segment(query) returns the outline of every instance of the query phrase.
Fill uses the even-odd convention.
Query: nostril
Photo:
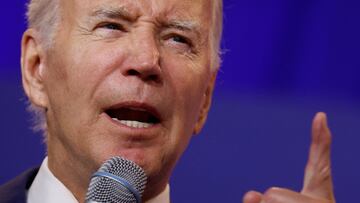
[[[142,72],[135,69],[130,69],[126,71],[126,75],[129,76],[135,76],[140,78],[144,81],[150,81],[161,82],[160,79],[159,75],[157,74],[152,73],[149,71],[148,73],[145,71]]]
[[[136,76],[140,74],[139,72],[133,69],[131,69],[127,71],[127,74],[131,76]]]
[[[154,75],[156,74],[152,75],[149,75],[147,79],[149,81],[153,81],[160,82],[160,80],[158,76],[159,75]]]

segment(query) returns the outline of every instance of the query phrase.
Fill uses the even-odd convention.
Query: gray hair
[[[29,0],[27,7],[27,11],[26,15],[27,19],[28,27],[34,29],[38,31],[40,35],[40,42],[45,49],[50,49],[53,43],[55,36],[60,17],[60,6],[59,0]],[[46,143],[47,126],[45,114],[46,114],[46,109],[37,106],[33,104],[28,99],[27,110],[33,115],[32,120],[33,125],[32,128],[35,132],[42,132]]]
[[[212,17],[213,34],[210,36],[210,40],[212,43],[212,54],[211,58],[213,59],[211,66],[213,70],[214,71],[218,71],[221,65],[221,57],[222,53],[221,48],[221,44],[223,25],[223,0],[214,0],[213,10]]]
[[[29,2],[27,5],[27,12],[26,17],[27,15],[28,28],[32,28],[36,30],[40,33],[40,39],[41,39],[40,43],[42,43],[45,48],[50,48],[53,43],[55,32],[56,34],[57,27],[59,23],[60,15],[60,5],[59,0],[29,0]]]
[[[45,49],[50,49],[54,42],[57,29],[60,19],[60,0],[29,0],[29,2],[27,5],[27,15],[28,28],[32,28],[36,30],[40,33],[40,42]],[[221,51],[220,46],[222,34],[222,30],[223,0],[214,0],[213,3],[212,18],[213,33],[210,37],[211,44],[210,44],[212,52],[211,53],[211,58],[213,59],[211,65],[212,71],[216,72],[221,64]],[[42,131],[46,140],[47,126],[45,116],[45,109],[34,105],[30,102],[29,102],[27,110],[34,115],[33,120],[33,130],[38,131]]]

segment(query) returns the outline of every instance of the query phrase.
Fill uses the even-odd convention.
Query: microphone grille
[[[91,179],[86,198],[87,202],[125,203],[133,203],[137,202],[136,195],[128,188],[131,187],[141,196],[144,191],[147,177],[143,169],[132,161],[125,159],[121,157],[112,157],[101,166],[97,173],[105,173],[116,176],[116,178],[120,178],[130,185],[130,186],[125,185],[118,181],[108,177],[100,175],[98,176],[94,175]]]

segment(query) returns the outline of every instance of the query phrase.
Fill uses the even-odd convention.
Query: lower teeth
[[[149,123],[139,122],[140,121],[124,120],[119,120],[116,118],[111,118],[114,120],[121,123],[121,124],[125,125],[129,127],[136,128],[148,128],[152,126],[154,124]]]

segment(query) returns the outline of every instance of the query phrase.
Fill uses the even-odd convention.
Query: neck
[[[49,170],[53,173],[56,178],[62,182],[66,188],[70,190],[70,191],[74,196],[78,202],[85,202],[85,197],[92,173],[90,168],[85,165],[78,160],[74,160],[74,158],[70,156],[66,153],[59,153],[65,151],[60,149],[59,150],[59,146],[52,148],[51,149],[52,145],[48,145],[48,164]]]
[[[156,175],[148,177],[147,184],[145,190],[143,194],[143,202],[147,202],[147,201],[152,199],[157,196],[165,190],[169,181],[168,178],[163,178],[165,177],[169,177],[168,173],[164,170]]]
[[[78,202],[85,202],[86,195],[90,180],[91,175],[100,167],[93,164],[87,163],[80,157],[71,156],[70,150],[63,147],[63,145],[59,144],[52,145],[51,143],[61,143],[60,141],[54,142],[48,141],[48,165],[49,169],[54,175],[57,179],[61,181],[64,185],[74,196]],[[152,199],[158,195],[165,190],[168,182],[168,178],[163,177],[169,177],[168,173],[162,171],[162,173],[158,173],[158,175],[148,177],[148,181],[142,198],[143,202],[147,202],[148,200]]]

